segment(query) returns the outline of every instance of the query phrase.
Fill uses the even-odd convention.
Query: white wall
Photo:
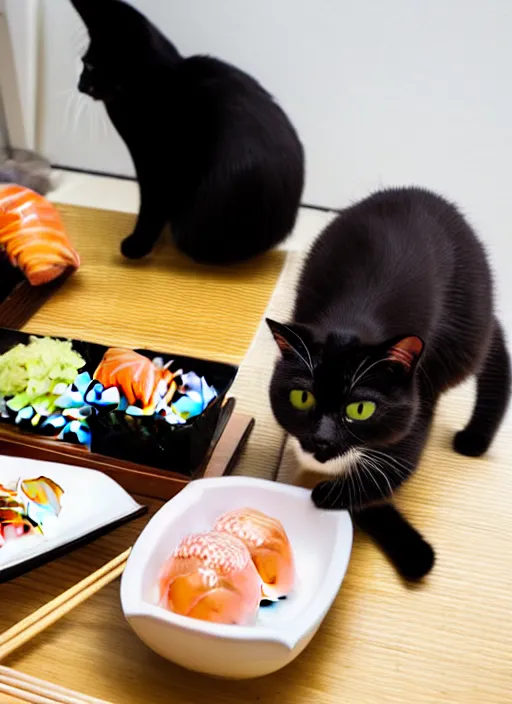
[[[38,84],[38,0],[1,0],[0,12],[4,13],[0,43],[0,81],[6,101],[10,134],[14,146],[31,149],[35,148],[36,138]]]
[[[295,123],[307,148],[308,176],[304,202],[339,207],[381,185],[416,183],[439,190],[459,202],[479,230],[493,254],[503,292],[512,300],[511,254],[510,167],[512,160],[512,2],[506,0],[261,0],[132,0],[171,37],[184,54],[209,53],[231,61],[255,75],[278,98]],[[66,114],[64,93],[76,80],[77,30],[81,24],[66,0],[45,0],[44,105],[41,148],[55,163],[125,174],[133,173],[126,150],[110,128],[104,132],[97,115],[95,128],[84,111],[76,123]],[[507,318],[512,331],[512,306]]]
[[[76,86],[81,69],[80,57],[87,46],[87,37],[84,27],[69,0],[40,0],[42,9],[42,40],[41,53],[42,75],[40,84],[41,104],[38,147],[41,152],[55,164],[96,171],[103,171],[123,175],[133,175],[133,170],[127,150],[110,123],[102,105],[95,103],[77,92]]]

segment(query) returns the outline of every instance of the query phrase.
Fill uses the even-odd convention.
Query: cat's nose
[[[314,442],[318,449],[324,450],[334,446],[337,432],[336,424],[333,418],[326,415],[321,419],[314,435]]]
[[[327,439],[318,438],[314,440],[315,449],[314,456],[316,460],[322,463],[334,458],[338,453],[335,444],[331,441]]]
[[[315,447],[317,451],[325,451],[333,448],[333,443],[327,439],[323,439],[319,438],[320,439],[315,439]]]

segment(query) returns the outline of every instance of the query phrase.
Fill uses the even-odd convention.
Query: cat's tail
[[[391,503],[370,506],[353,514],[354,522],[379,545],[403,577],[410,580],[416,580],[420,579],[429,573],[435,563],[435,554],[433,549]]]

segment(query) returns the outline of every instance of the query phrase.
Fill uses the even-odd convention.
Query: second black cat
[[[471,228],[455,207],[431,192],[411,188],[379,192],[342,212],[318,238],[308,258],[299,283],[292,320],[285,325],[268,321],[282,354],[276,366],[270,392],[273,411],[279,423],[294,438],[303,462],[324,467],[333,478],[316,486],[311,498],[319,508],[351,510],[357,522],[381,544],[405,576],[418,579],[429,571],[434,561],[433,550],[388,501],[395,490],[415,470],[426,442],[438,396],[472,374],[477,374],[477,401],[469,424],[454,437],[454,449],[464,455],[479,456],[487,450],[507,408],[510,385],[510,365],[502,331],[494,314],[491,275],[483,248]]]
[[[222,264],[244,260],[270,249],[285,239],[294,226],[303,188],[304,170],[303,148],[287,116],[257,81],[231,65],[207,56],[182,57],[172,43],[138,11],[120,0],[71,0],[88,28],[90,44],[83,58],[84,67],[79,85],[81,91],[104,103],[114,125],[130,151],[140,188],[141,206],[134,232],[122,243],[122,253],[129,258],[140,258],[152,250],[166,223],[170,222],[173,236],[178,248],[197,261]]]

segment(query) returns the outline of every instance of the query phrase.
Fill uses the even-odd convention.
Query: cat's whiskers
[[[379,457],[372,456],[370,452],[367,456],[368,460],[376,470],[380,472],[387,480],[390,487],[391,485],[390,476],[394,484],[396,484],[395,489],[410,475],[408,474],[404,474],[402,470]],[[398,481],[393,478],[393,475],[397,477]]]
[[[345,454],[350,456],[343,475],[333,480],[331,488],[326,498],[326,503],[334,489],[338,489],[336,496],[332,503],[334,505],[338,503],[342,496],[345,486],[348,493],[348,508],[353,509],[357,509],[362,507],[364,502],[364,486],[358,470],[360,466],[359,457],[359,453],[353,450],[350,450]]]
[[[355,386],[370,372],[372,368],[383,362],[387,361],[385,357],[381,359],[377,360],[371,364],[358,375],[352,382],[349,392],[350,393]]]
[[[73,131],[74,132],[82,119],[85,118],[88,124],[88,135],[90,143],[99,139],[99,121],[102,108],[101,104],[93,100],[81,93],[78,93],[78,110],[75,116]]]
[[[74,113],[74,117],[72,127],[72,134],[74,135],[81,120],[85,105],[86,99],[82,94],[78,94],[77,107]]]
[[[368,360],[369,358],[367,355],[358,366],[354,373],[352,377],[351,384],[352,384],[350,388],[352,389],[354,384],[354,380],[357,376],[359,373],[361,369]]]
[[[294,348],[295,352],[304,363],[311,373],[312,376],[314,376],[314,369],[312,360],[311,355],[307,346],[304,341],[298,333],[292,329],[285,325],[282,326],[290,333],[293,334],[300,342],[307,354],[308,358],[307,361],[295,346]]]
[[[97,134],[97,129],[96,112],[94,109],[89,111],[89,140],[91,144],[96,140]]]
[[[335,489],[337,489],[337,493],[333,503],[335,503],[341,495],[343,490],[343,487],[345,483],[345,479],[340,477],[332,481],[329,491],[325,499],[326,504]]]
[[[389,480],[386,474],[379,466],[375,458],[372,458],[363,451],[362,454],[363,458],[368,462],[370,466],[382,476],[385,481],[387,485],[389,490],[389,494],[387,494],[382,490],[382,497],[388,496],[386,495],[391,496],[393,493],[393,489]]]
[[[66,103],[64,111],[64,119],[65,127],[66,129],[70,121],[71,115],[73,110],[73,106],[77,98],[76,92],[72,89],[66,89],[68,90],[62,91],[61,95],[66,97]]]
[[[367,464],[364,455],[363,455],[361,459],[360,468],[364,474],[368,475],[375,485],[379,493],[383,494],[382,490],[379,484],[375,478],[371,470]],[[362,479],[361,482],[362,485]]]
[[[356,473],[354,471],[355,465],[349,465],[346,476],[347,487],[349,492],[349,507],[351,508],[356,506],[355,498],[356,496],[356,489],[357,487],[355,477]],[[352,498],[352,492],[350,489],[351,485],[354,490],[354,498]]]
[[[343,484],[346,484],[347,489],[349,498],[349,506],[353,505],[352,493],[351,488],[351,477],[350,472],[345,479]],[[337,497],[336,496],[336,500],[335,504],[341,497],[343,487],[340,487],[340,490]]]
[[[107,139],[109,132],[110,124],[108,116],[103,106],[101,108],[98,112],[100,119],[100,123],[102,130],[102,136]]]
[[[357,490],[357,500],[354,506],[354,510],[359,510],[362,508],[364,500],[364,487],[361,476],[358,471],[353,473],[355,487]]]
[[[73,110],[73,117],[71,129],[71,134],[74,135],[84,116],[86,117],[88,124],[88,136],[90,144],[96,140],[98,135],[97,122],[97,110],[94,102],[76,89],[73,88],[68,90],[72,97],[68,102],[66,108],[66,115],[65,119],[66,125],[70,122],[70,114]],[[75,85],[78,83],[82,70],[81,60],[77,56],[75,59]]]
[[[349,433],[354,439],[363,444],[364,444],[364,441],[358,436],[357,436],[349,426],[351,424],[347,423],[346,426],[345,426]]]
[[[405,481],[411,476],[411,471],[406,471],[402,469],[398,466],[391,464],[387,464],[386,467],[388,470],[398,478],[398,485],[401,485]]]
[[[420,363],[417,368],[417,373],[422,375],[429,387],[430,394],[435,397],[435,389],[433,384],[430,378],[423,367],[422,367]]]
[[[103,104],[98,102],[94,104],[93,116],[94,114],[95,134],[95,139],[100,140],[108,136],[108,123]]]
[[[363,482],[360,472],[358,470],[364,465],[360,462],[359,462],[355,471],[352,472],[355,478],[356,484],[358,488],[358,494],[360,499],[358,505],[359,508],[362,508],[364,501],[364,494],[365,494]]]
[[[413,465],[402,460],[400,460],[396,457],[385,452],[374,448],[369,448],[368,451],[371,455],[376,456],[380,456],[385,460],[401,468],[404,473],[404,477],[409,476],[413,467]]]

